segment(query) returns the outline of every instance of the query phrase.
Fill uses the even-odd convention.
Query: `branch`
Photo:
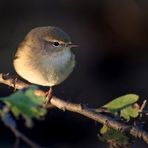
[[[34,148],[40,148],[42,147],[38,145],[32,141],[22,133],[18,130],[15,128],[10,128],[12,132],[13,132],[17,139],[21,139],[22,140],[31,147]]]
[[[17,79],[17,78],[14,77],[9,75],[9,73],[5,74],[0,73],[0,83],[2,83],[17,89],[22,89],[26,88],[30,86],[29,83],[26,83],[22,81]]]
[[[94,109],[89,108],[80,104],[76,104],[68,102],[65,101],[61,99],[54,96],[53,96],[50,101],[51,105],[52,105],[60,109],[65,111],[66,110],[73,112],[75,112],[87,117],[96,121],[102,124],[108,125],[107,126],[112,128],[121,132],[125,132],[137,138],[141,138],[142,139],[148,144],[148,133],[145,131],[137,127],[128,125],[124,123],[117,121],[112,117],[105,115],[101,113],[96,113],[94,110]],[[14,84],[11,83],[14,81],[12,76],[7,76],[7,79],[2,78],[4,77],[3,74],[0,74],[0,83],[2,83],[8,85],[12,87],[14,87]],[[15,87],[17,89],[22,89],[30,86],[29,85],[28,83],[25,83],[17,79]],[[42,90],[37,90],[36,93],[38,95],[45,95],[45,92],[41,91]]]
[[[19,139],[20,139],[30,146],[30,147],[35,148],[44,148],[38,145],[27,137],[16,128],[16,124],[14,120],[12,118],[9,112],[9,108],[5,107],[4,108],[1,113],[1,118],[3,122],[5,125],[5,126],[9,127],[9,128],[13,133],[16,137],[16,142],[18,142],[14,144],[17,146],[19,146],[16,144],[19,144]]]

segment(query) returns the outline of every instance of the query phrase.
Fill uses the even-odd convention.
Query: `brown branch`
[[[113,118],[109,116],[101,114],[101,113],[99,114],[97,113],[92,109],[86,107],[82,107],[80,104],[76,104],[64,101],[58,98],[54,97],[51,100],[51,104],[59,108],[59,109],[66,110],[78,113],[89,118],[94,120],[100,123],[107,125],[107,126],[112,128],[121,132],[125,132],[128,133],[137,138],[142,138],[148,145],[148,133],[141,129],[137,127],[127,125],[127,124],[119,122],[120,121],[117,121]]]
[[[30,86],[29,84],[17,79],[14,77],[9,75],[9,73],[5,74],[0,73],[0,83],[2,83],[15,88],[17,89],[21,89],[26,88]]]
[[[76,104],[68,102],[65,101],[61,99],[54,96],[53,96],[50,102],[52,105],[60,109],[65,111],[66,110],[73,112],[75,112],[87,117],[96,121],[103,124],[107,125],[107,126],[112,128],[121,132],[125,132],[128,133],[133,136],[137,138],[141,138],[142,139],[148,144],[148,133],[145,131],[137,127],[128,125],[124,123],[117,121],[113,118],[109,116],[100,113],[96,113],[93,109],[83,106],[80,104]],[[3,78],[1,73],[0,76],[0,83],[3,83],[13,87],[15,86],[10,83],[12,83],[12,77],[10,76],[5,81]],[[30,86],[29,85],[19,80],[18,82],[17,80],[15,87],[18,89],[21,89],[25,87],[25,88]],[[40,95],[44,95],[46,93],[42,92],[44,91],[38,90],[37,89],[36,94]]]

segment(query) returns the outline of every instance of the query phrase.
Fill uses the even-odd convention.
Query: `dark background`
[[[75,69],[71,76],[64,82],[54,88],[54,94],[59,97],[74,102],[87,104],[92,107],[98,107],[119,96],[129,93],[137,93],[140,97],[141,101],[148,98],[148,14],[148,0],[142,0],[84,0],[34,0],[25,1],[18,0],[0,0],[0,72],[9,72],[15,74],[12,63],[14,53],[19,44],[23,39],[27,32],[33,28],[39,26],[49,26],[47,25],[57,26],[61,28],[70,35],[73,42],[80,46],[76,49],[72,49],[76,56],[77,64]],[[36,121],[33,129],[26,129],[19,122],[22,131],[29,137],[38,143],[44,146],[60,148],[79,148],[83,147],[88,148],[103,148],[106,146],[98,140],[97,137],[98,128],[95,122],[74,113],[64,112],[54,109],[55,110],[50,110],[45,120],[40,122]],[[0,127],[0,147],[11,147],[15,139],[10,131],[1,124]],[[6,86],[0,84],[0,95],[3,96],[10,94],[12,90]],[[132,148],[144,147],[143,148],[148,146],[141,141],[136,141]]]

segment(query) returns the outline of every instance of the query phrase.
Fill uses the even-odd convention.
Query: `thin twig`
[[[143,109],[145,108],[146,105],[147,101],[148,100],[144,100],[141,106],[140,111],[140,116],[141,118],[143,114],[146,115],[148,115],[148,111]]]
[[[27,137],[16,128],[16,124],[14,120],[11,116],[9,112],[9,108],[8,107],[4,107],[4,108],[1,112],[1,119],[5,125],[6,126],[11,130],[16,137],[16,141],[17,140],[15,144],[16,148],[17,147],[19,143],[18,143],[20,139],[30,146],[32,148],[44,148],[38,145]]]
[[[40,148],[42,147],[38,145],[31,140],[18,130],[15,128],[10,128],[12,132],[13,132],[17,139],[21,139],[22,140],[31,147],[34,148]]]
[[[146,105],[147,101],[148,100],[144,100],[141,106],[140,111],[142,112]]]
[[[73,112],[75,112],[87,117],[96,121],[103,124],[107,125],[107,126],[112,128],[121,132],[126,132],[133,136],[137,138],[141,138],[142,139],[148,144],[148,133],[145,131],[137,127],[128,125],[124,123],[120,122],[109,116],[105,115],[101,113],[96,113],[94,109],[89,108],[80,104],[76,104],[69,102],[67,102],[61,99],[54,96],[51,99],[50,103],[54,106],[60,109],[65,111],[66,110]],[[2,74],[0,74],[0,83],[3,83],[8,85],[14,87],[11,83],[12,78],[10,75],[10,82],[8,78],[5,82],[2,77],[1,78]],[[27,83],[25,86],[25,83],[21,81],[15,83],[19,83],[14,86],[18,89],[21,89],[25,87],[25,88],[29,86]],[[41,91],[42,90],[37,90],[35,93],[38,95],[45,95],[45,92]]]
[[[20,142],[20,138],[17,138],[17,136],[14,144],[14,148],[19,148]]]

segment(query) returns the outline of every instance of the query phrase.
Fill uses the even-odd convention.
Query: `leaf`
[[[120,115],[122,117],[128,121],[130,120],[130,117],[135,118],[139,115],[140,109],[133,108],[132,106],[128,106],[130,107],[126,107],[126,108],[121,110]]]
[[[135,118],[139,115],[140,109],[139,104],[138,106],[135,102],[139,99],[139,96],[135,94],[128,94],[117,98],[105,105],[103,107],[107,109],[114,115],[119,115],[125,119],[125,120],[129,121],[131,117],[134,118]],[[128,137],[123,133],[118,132],[120,131],[115,130],[112,128],[105,126],[107,125],[102,125],[104,126],[100,129],[100,134],[98,134],[98,136],[100,140],[105,142],[109,144],[110,147],[125,147],[131,144],[130,141],[129,137]]]
[[[25,120],[25,123],[27,127],[32,127],[33,125],[33,118],[39,119],[47,113],[46,109],[42,107],[44,102],[45,98],[40,96],[36,96],[34,93],[35,89],[37,89],[37,87],[35,86],[33,86],[24,91],[21,90],[17,91],[11,95],[7,97],[0,98],[10,109],[13,114],[16,118],[19,118],[20,114]]]
[[[105,134],[107,132],[108,128],[106,125],[102,125],[104,126],[100,129],[100,133],[102,134]]]
[[[98,136],[100,140],[109,143],[107,144],[111,144],[115,143],[120,146],[123,147],[128,146],[126,145],[131,144],[129,142],[129,138],[123,133],[121,133],[118,131],[108,127],[107,126],[107,131],[102,134],[103,133],[99,134],[98,135]],[[104,127],[104,124],[103,127],[104,128],[106,129],[106,127]]]
[[[136,102],[139,98],[139,96],[135,94],[126,94],[128,95],[124,95],[122,96],[117,98],[103,106],[104,107],[108,109],[114,113],[115,112],[117,112],[131,105]]]

